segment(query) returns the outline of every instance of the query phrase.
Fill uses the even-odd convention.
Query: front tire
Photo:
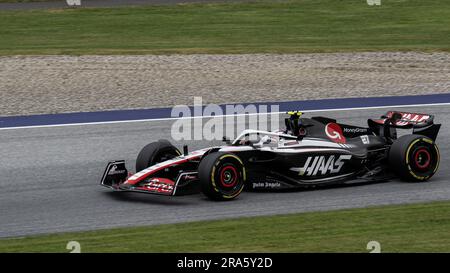
[[[240,158],[234,154],[228,153],[217,152],[208,155],[204,158],[201,161],[198,168],[198,172],[202,191],[209,199],[220,201],[231,200],[237,197],[243,190],[246,178],[245,166]]]
[[[414,135],[405,135],[396,140],[392,145],[389,152],[389,163],[394,172],[402,179],[408,181],[426,181],[432,177],[436,172],[439,166],[440,157],[438,148],[434,141],[426,136]]]
[[[137,157],[136,164],[136,172],[138,172],[160,162],[162,162],[181,155],[181,152],[168,141],[166,140],[159,140],[161,141],[154,142],[147,145],[141,150]]]

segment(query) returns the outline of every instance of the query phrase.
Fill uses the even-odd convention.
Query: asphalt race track
[[[130,170],[134,171],[135,158],[140,149],[149,142],[163,138],[170,138],[170,128],[174,120],[59,127],[0,130],[0,150],[2,154],[0,161],[0,237],[18,236],[34,234],[97,229],[124,226],[146,225],[247,216],[281,214],[310,211],[330,210],[388,204],[398,204],[450,199],[450,172],[448,162],[450,158],[450,106],[428,106],[398,109],[435,114],[435,122],[443,124],[437,141],[441,152],[441,164],[438,172],[429,183],[407,183],[398,181],[358,186],[329,188],[325,189],[282,193],[253,193],[245,192],[236,200],[229,202],[213,202],[208,200],[201,194],[178,197],[169,197],[131,193],[114,193],[98,184],[107,161],[115,159],[125,159]],[[378,117],[385,112],[385,109],[358,110],[320,113],[313,113],[344,119],[349,123],[364,125],[367,119]],[[190,150],[221,143],[220,142],[189,142]]]

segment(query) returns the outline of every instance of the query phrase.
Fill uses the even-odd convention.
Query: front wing
[[[197,172],[181,172],[175,181],[161,177],[151,177],[137,184],[128,183],[128,178],[132,177],[132,174],[128,172],[124,160],[116,160],[108,163],[102,176],[101,182],[100,184],[115,191],[125,191],[145,193],[162,195],[171,196],[188,194],[199,191]]]

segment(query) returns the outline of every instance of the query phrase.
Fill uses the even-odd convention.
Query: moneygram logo
[[[333,141],[337,143],[346,143],[346,140],[344,136],[341,128],[338,124],[334,123],[328,123],[325,128],[325,132],[328,137]]]
[[[249,104],[243,105],[239,104],[227,105],[222,105],[213,104],[203,105],[203,101],[201,97],[194,97],[194,104],[192,108],[186,105],[178,105],[172,108],[171,117],[176,119],[171,128],[171,136],[175,141],[188,140],[221,140],[225,137],[233,139],[244,130],[251,129],[265,131],[274,131],[279,129],[279,105]]]

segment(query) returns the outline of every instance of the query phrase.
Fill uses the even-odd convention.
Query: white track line
[[[253,113],[251,113],[210,116],[179,117],[148,119],[131,120],[111,121],[98,122],[76,123],[63,124],[45,125],[28,126],[14,127],[10,127],[0,128],[0,131],[3,130],[31,129],[36,128],[46,128],[61,127],[74,126],[99,125],[125,123],[149,122],[156,121],[165,121],[183,119],[211,118],[220,118],[234,116],[242,116],[265,115],[271,115],[282,114],[287,113],[284,111],[282,112]],[[450,105],[450,103],[434,103],[430,104],[422,104],[400,105],[380,106],[360,107],[346,108],[324,109],[300,111],[304,113],[322,112],[341,111],[363,110],[368,109],[374,109],[397,108],[415,107],[428,106],[443,106]]]

